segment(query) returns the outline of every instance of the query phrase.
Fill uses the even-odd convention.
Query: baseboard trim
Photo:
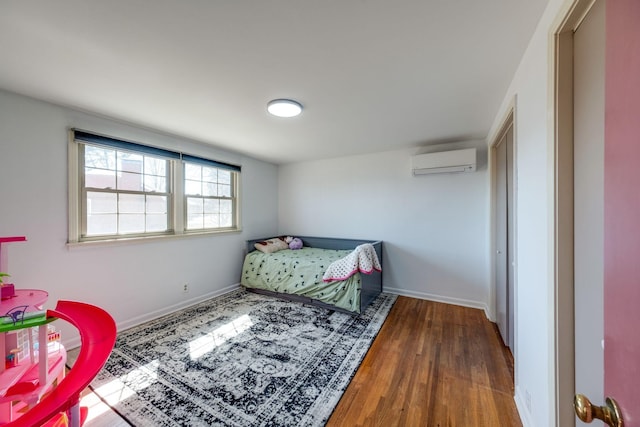
[[[531,414],[527,408],[524,397],[522,395],[520,388],[516,387],[516,391],[514,397],[515,402],[523,427],[528,427],[535,426],[531,418]]]
[[[228,293],[238,288],[241,284],[237,283],[232,285],[168,306],[130,319],[116,324],[118,332],[155,319],[171,313],[199,303],[208,299]],[[423,292],[411,291],[393,287],[383,286],[383,291],[398,295],[461,306],[479,309],[483,310],[487,318],[491,321],[493,321],[489,315],[489,311],[487,305],[481,302],[432,294]],[[79,336],[64,342],[65,348],[72,349],[80,346],[81,342]]]
[[[482,302],[438,295],[423,292],[411,291],[403,289],[385,286],[383,284],[383,291],[385,292],[392,293],[397,295],[410,297],[432,301],[479,309],[483,310],[487,318],[492,321],[487,304]]]
[[[117,331],[119,332],[163,316],[199,303],[211,298],[226,294],[239,288],[240,284],[236,283],[227,287],[206,293],[196,297],[186,300],[180,302],[130,319],[125,321],[116,323]],[[65,342],[64,345],[67,349],[73,349],[81,346],[80,336],[77,336]]]

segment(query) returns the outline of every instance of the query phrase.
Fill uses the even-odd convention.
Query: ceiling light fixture
[[[293,100],[287,99],[277,99],[270,101],[267,105],[267,109],[269,113],[275,116],[288,118],[297,116],[301,113],[303,108],[301,104]]]

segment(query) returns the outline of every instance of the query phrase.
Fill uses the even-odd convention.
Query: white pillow
[[[263,241],[257,242],[254,244],[254,248],[264,253],[271,253],[279,251],[279,250],[288,249],[289,247],[282,237],[273,238]]]

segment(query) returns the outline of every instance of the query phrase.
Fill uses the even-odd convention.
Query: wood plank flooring
[[[502,343],[495,325],[489,321],[481,310],[404,297],[399,297],[384,325],[327,424],[328,427],[345,426],[412,426],[447,427],[522,426],[513,399],[513,361],[510,353]]]
[[[513,399],[513,361],[510,354],[503,345],[495,325],[488,321],[481,310],[398,296],[397,301],[357,372],[327,424],[328,427],[349,427],[364,426],[449,427],[522,426]],[[83,405],[90,407],[88,426],[102,427],[129,426],[117,414],[100,402],[91,392],[83,398]]]

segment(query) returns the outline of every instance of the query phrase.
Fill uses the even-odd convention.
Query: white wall
[[[8,256],[8,269],[17,288],[38,288],[47,290],[50,296],[45,308],[53,308],[57,300],[66,299],[83,301],[101,306],[112,315],[120,327],[129,326],[224,290],[238,283],[245,240],[275,233],[277,229],[277,166],[216,149],[198,143],[161,134],[5,92],[0,92],[0,236],[27,235],[27,242],[2,245]],[[184,151],[242,165],[241,191],[243,231],[236,233],[167,239],[145,242],[67,248],[67,131],[68,127],[76,127],[135,141]],[[75,329],[69,326],[62,329],[64,342],[72,345],[79,342]],[[184,283],[190,283],[190,292],[184,295],[181,290]]]
[[[570,0],[550,0],[506,95],[502,106],[496,117],[492,133],[498,129],[512,101],[516,97],[515,131],[517,163],[516,238],[517,264],[516,279],[517,287],[516,294],[515,397],[524,426],[555,426],[555,370],[553,344],[554,328],[553,241],[553,113],[552,32],[557,26],[559,17],[568,7]]]
[[[386,290],[406,295],[472,306],[485,309],[488,305],[489,292],[488,265],[488,176],[486,164],[486,147],[478,151],[480,162],[476,173],[431,175],[412,177],[410,156],[426,151],[417,149],[395,151],[284,165],[279,169],[279,230],[281,234],[372,239],[384,240],[383,271],[383,285]],[[463,148],[468,145],[449,145],[448,149]]]

